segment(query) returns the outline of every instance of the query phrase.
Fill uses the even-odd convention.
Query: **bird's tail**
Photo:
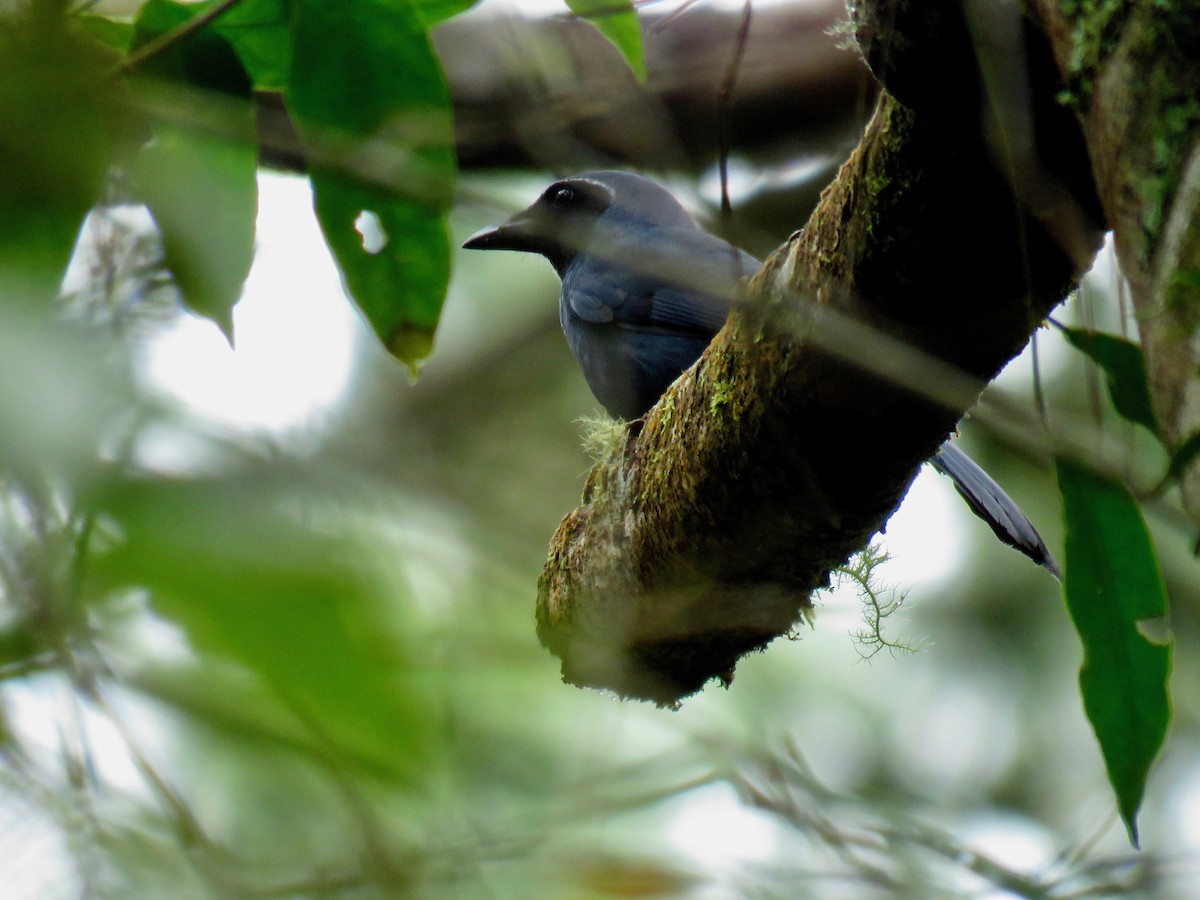
[[[965,500],[975,514],[988,524],[1001,541],[1018,550],[1061,580],[1061,571],[1034,525],[1017,505],[991,477],[964,452],[947,441],[930,460],[931,465],[939,472],[951,478],[957,491]]]

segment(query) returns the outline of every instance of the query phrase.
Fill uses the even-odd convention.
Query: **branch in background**
[[[568,16],[535,18],[508,16],[486,9],[447,21],[434,31],[434,43],[449,80],[455,108],[457,150],[462,167],[508,166],[571,171],[618,163],[646,169],[695,169],[717,160],[718,88],[734,48],[743,11],[694,6],[678,16],[651,8],[640,10],[649,72],[646,85],[638,85],[611,45],[590,25]],[[853,52],[838,48],[827,32],[845,14],[841,0],[824,0],[818,3],[779,5],[756,10],[738,76],[736,101],[731,110],[730,133],[734,149],[743,150],[801,136],[819,145],[859,127],[871,89],[860,59]],[[278,96],[263,95],[264,163],[288,169],[305,168],[292,128]]]
[[[974,124],[999,115],[986,99],[970,31],[957,2],[863,4],[856,24],[866,58],[885,85],[904,99],[883,95],[861,142],[805,227],[775,253],[749,285],[749,297],[693,369],[682,377],[611,458],[591,471],[582,506],[561,522],[539,585],[538,635],[562,659],[564,679],[669,705],[715,677],[728,682],[739,657],[786,633],[810,605],[809,595],[886,523],[918,469],[954,427],[979,388],[1021,349],[1048,311],[1065,296],[1101,239],[1087,182],[1088,163],[1074,116],[1053,102],[1059,91],[1044,39],[1030,29],[1026,74],[1033,97],[1031,146],[1056,148],[1041,161],[1049,178],[1026,185],[998,162],[995,143]],[[1065,193],[1073,215],[1055,215]],[[934,401],[925,387],[946,387]]]

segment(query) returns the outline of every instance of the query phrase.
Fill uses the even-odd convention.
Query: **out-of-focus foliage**
[[[164,113],[155,126],[153,137],[128,166],[133,193],[149,207],[161,233],[165,263],[189,308],[212,321],[233,341],[232,312],[253,259],[255,218],[257,210],[255,119],[251,101],[251,81],[230,44],[215,31],[200,31],[153,57],[139,72],[135,85],[137,100]],[[192,10],[172,0],[150,0],[142,9],[135,25],[134,52],[189,20]],[[171,108],[189,94],[195,94],[204,112],[183,122],[173,121]]]
[[[1172,457],[1168,471],[1168,480],[1177,480],[1190,465],[1200,454],[1200,432],[1197,432],[1181,444],[1178,449]]]
[[[1153,410],[1146,378],[1145,363],[1139,346],[1128,340],[1096,331],[1063,327],[1062,332],[1074,347],[1086,354],[1104,372],[1109,396],[1116,411],[1129,421],[1142,425],[1152,434],[1157,435],[1159,431]]]
[[[566,4],[573,12],[591,23],[620,51],[630,69],[638,80],[644,81],[646,77],[646,66],[640,25],[632,4],[629,0],[566,0]]]
[[[392,625],[397,610],[385,607],[374,560],[353,539],[353,529],[338,521],[336,495],[323,503],[318,483],[299,493],[296,479],[280,464],[268,467],[253,466],[212,479],[144,479],[111,483],[90,510],[96,527],[117,537],[111,550],[99,553],[90,570],[102,580],[101,596],[145,589],[156,612],[183,627],[191,646],[235,659],[258,676],[301,722],[318,723],[319,732],[343,760],[361,760],[365,767],[409,780],[428,767],[422,746],[431,724],[418,680],[412,678],[404,634]],[[321,532],[323,522],[331,518],[329,535]]]
[[[0,55],[5,61],[0,79],[0,256],[4,261],[0,284],[13,301],[24,300],[37,307],[54,294],[88,210],[101,199],[107,173],[114,155],[132,142],[134,126],[128,113],[118,101],[119,91],[106,84],[106,77],[117,58],[106,47],[55,17],[47,18],[27,13],[0,17]]]
[[[476,4],[479,0],[415,0],[413,5],[423,21],[431,27],[443,21],[466,11]]]
[[[262,91],[280,91],[284,89],[291,66],[291,39],[286,0],[244,0],[213,21],[208,31],[221,37],[234,48],[241,63],[252,80],[255,89]],[[189,14],[197,14],[215,5],[210,2],[197,7],[193,3],[188,10]]]

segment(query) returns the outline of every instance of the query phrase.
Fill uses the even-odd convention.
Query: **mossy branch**
[[[538,630],[543,643],[560,656],[565,680],[671,705],[713,678],[728,682],[739,657],[786,633],[810,606],[810,596],[888,520],[919,467],[945,439],[978,391],[1019,350],[1050,309],[1066,295],[1101,234],[1081,211],[1092,201],[1087,191],[1067,190],[1065,174],[1088,164],[1074,117],[1053,101],[1063,85],[1043,76],[1048,48],[1041,42],[1030,83],[1042,100],[1033,116],[1041,139],[1054,142],[1058,153],[1039,184],[1015,180],[986,134],[974,127],[989,110],[959,3],[880,4],[859,10],[858,32],[867,60],[889,88],[895,71],[914,72],[930,55],[940,60],[938,79],[899,79],[906,102],[884,93],[860,143],[804,228],[772,255],[747,287],[746,296],[702,358],[590,473],[582,505],[560,523],[539,585]],[[946,110],[943,84],[954,83],[957,107]],[[962,70],[946,72],[947,58]]]

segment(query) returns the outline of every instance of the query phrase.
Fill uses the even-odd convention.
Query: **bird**
[[[610,415],[630,422],[643,417],[681,373],[694,363],[726,321],[740,283],[761,268],[759,259],[705,230],[665,187],[645,175],[616,170],[599,170],[558,179],[544,189],[534,203],[505,222],[482,229],[466,239],[463,249],[517,251],[538,254],[548,260],[560,279],[559,318],[563,333],[593,395]],[[1033,524],[1008,495],[970,456],[947,440],[929,461],[935,470],[949,477],[972,511],[990,526],[997,537],[1061,579],[1059,567]]]

